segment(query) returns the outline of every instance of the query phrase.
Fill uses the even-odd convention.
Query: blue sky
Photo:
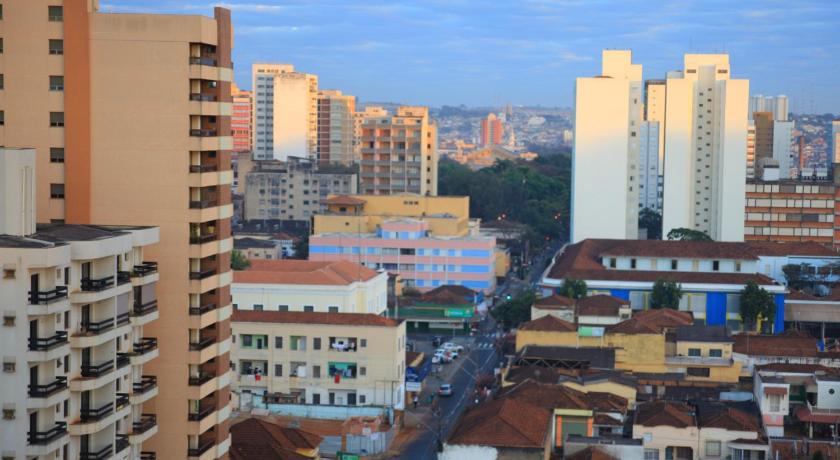
[[[222,2],[194,0],[101,0],[102,12],[161,12],[211,15],[214,4],[232,8],[235,33],[235,78],[241,87],[250,87],[250,64],[255,61],[292,63],[301,71],[318,74],[321,88],[339,89],[359,97],[361,101],[389,101],[433,105],[500,105],[505,103],[571,106],[575,77],[598,74],[601,48],[633,49],[635,62],[643,64],[645,78],[662,78],[667,70],[681,67],[683,52],[730,52],[734,78],[750,78],[752,93],[789,95],[794,112],[840,112],[840,3],[836,0],[722,0],[641,1],[635,0],[408,0],[383,1],[341,0],[230,0]]]

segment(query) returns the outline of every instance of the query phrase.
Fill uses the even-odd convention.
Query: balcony
[[[91,378],[97,378],[105,375],[114,369],[114,364],[113,360],[109,360],[97,365],[87,365],[83,364],[81,367],[81,373],[82,377]]]
[[[142,263],[133,267],[132,276],[139,277],[145,276],[154,273],[158,271],[158,266],[157,262],[143,261]]]
[[[111,445],[107,445],[98,451],[84,451],[80,452],[79,460],[103,460],[110,457],[112,454],[113,449]]]
[[[122,368],[130,364],[131,353],[117,353],[116,363],[117,369]]]
[[[130,272],[126,271],[118,271],[117,274],[117,285],[120,285],[125,284],[130,282],[130,278],[131,276]]]
[[[114,409],[114,402],[109,402],[97,408],[82,407],[80,411],[80,415],[81,421],[86,423],[98,421],[104,418],[113,413]]]
[[[204,165],[190,165],[190,173],[199,173],[214,172],[218,169],[217,165],[213,164],[208,164]]]
[[[217,101],[217,96],[213,94],[199,93],[190,93],[189,100],[193,101],[208,102],[213,102]]]
[[[132,427],[132,435],[135,435],[144,433],[156,426],[156,414],[142,414],[139,421],[133,422]]]
[[[200,457],[203,453],[207,451],[215,445],[215,441],[211,439],[206,441],[202,442],[195,448],[188,448],[188,457]]]
[[[214,234],[194,235],[190,237],[190,244],[202,244],[213,241],[217,240],[218,236],[215,232]]]
[[[48,351],[68,343],[67,331],[57,331],[52,337],[44,338],[30,337],[28,341],[29,351]]]
[[[215,378],[215,375],[208,373],[201,373],[197,376],[189,376],[188,386],[200,386],[205,383]]]
[[[118,411],[129,404],[129,394],[125,393],[116,393],[116,397],[115,402],[116,410]]]
[[[147,451],[142,451],[140,454],[140,460],[156,460],[156,454],[155,452]]]
[[[140,356],[148,353],[158,348],[158,342],[157,338],[148,337],[140,338],[140,341],[133,344],[133,352],[134,356]]]
[[[217,129],[190,129],[188,134],[192,137],[213,137],[217,136]]]
[[[189,205],[190,209],[205,209],[218,206],[218,201],[215,199],[207,199],[203,200],[190,200]]]
[[[217,303],[207,303],[209,304],[202,305],[198,307],[189,307],[189,315],[198,316],[213,310],[217,308]]]
[[[157,387],[157,383],[156,376],[147,375],[143,375],[140,381],[132,383],[132,388],[134,393],[141,394],[145,393]]]
[[[115,452],[118,453],[124,450],[130,446],[130,443],[128,439],[128,435],[122,434],[116,434],[116,443]]]
[[[200,65],[213,67],[217,67],[217,59],[210,57],[189,57],[189,64],[194,65]]]
[[[127,311],[119,314],[116,316],[116,320],[117,326],[120,326],[129,323],[131,314],[131,313]]]
[[[82,331],[87,335],[99,335],[113,328],[115,323],[114,318],[109,318],[104,320],[93,322],[95,321],[82,321]]]
[[[54,302],[64,299],[68,297],[68,290],[67,286],[58,286],[53,289],[48,291],[29,291],[30,305],[48,305]]]
[[[55,381],[45,385],[30,384],[28,393],[31,398],[47,398],[68,388],[67,383],[67,377],[63,376],[58,376]]]
[[[67,426],[66,422],[56,422],[54,427],[47,431],[42,431],[28,432],[28,443],[31,445],[46,445],[58,439],[67,434]]]
[[[96,292],[104,290],[114,286],[114,276],[108,276],[106,277],[97,279],[89,278],[83,278],[81,281],[81,290],[89,292]]]
[[[189,272],[189,278],[192,280],[199,280],[207,278],[216,274],[216,268],[209,268],[204,270],[194,271]]]
[[[216,343],[216,337],[209,337],[202,339],[197,342],[189,342],[189,351],[199,351],[203,350]]]
[[[144,303],[135,302],[132,312],[134,316],[143,316],[158,310],[158,305],[157,300],[151,300],[151,301]]]
[[[216,406],[211,404],[206,406],[202,408],[197,412],[192,412],[188,413],[188,421],[200,421],[202,420],[211,414],[216,411]]]

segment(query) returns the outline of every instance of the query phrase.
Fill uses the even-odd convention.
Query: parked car
[[[441,384],[437,392],[439,396],[452,396],[453,392],[452,385],[450,384]]]
[[[437,354],[433,356],[431,361],[433,365],[434,364],[438,364],[441,363],[442,359],[442,356]]]
[[[448,351],[447,353],[451,359],[457,359],[459,356],[459,352],[453,349],[453,350]]]
[[[450,342],[446,342],[440,347],[443,349],[449,351],[454,350],[459,352],[463,351],[463,346]]]

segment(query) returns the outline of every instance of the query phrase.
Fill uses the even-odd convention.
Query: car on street
[[[442,356],[440,355],[434,355],[431,360],[432,364],[437,364],[441,363],[442,359]]]
[[[457,359],[459,356],[459,352],[453,349],[447,352],[448,356],[452,359]]]
[[[441,384],[437,392],[439,396],[452,396],[453,392],[452,385],[450,384]]]
[[[456,343],[451,342],[447,342],[442,345],[441,344],[441,349],[448,351],[450,351],[454,350],[458,352],[464,351],[463,350],[463,346],[455,344]]]

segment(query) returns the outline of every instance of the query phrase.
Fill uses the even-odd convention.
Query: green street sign
[[[337,453],[337,460],[360,460],[360,456],[358,454],[346,453],[339,451]]]

